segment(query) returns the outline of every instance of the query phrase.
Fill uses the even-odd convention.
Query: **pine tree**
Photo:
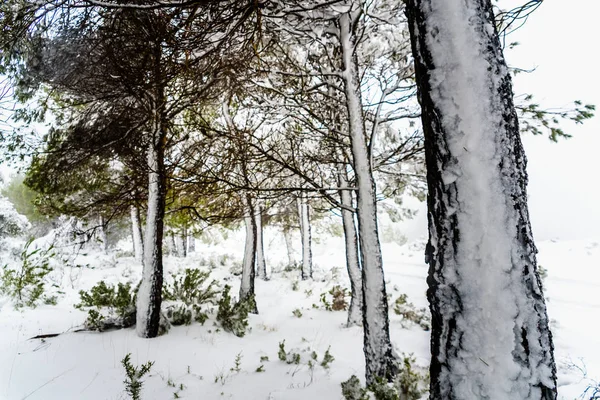
[[[553,354],[553,346],[536,259],[527,206],[525,159],[514,105],[511,80],[499,41],[490,0],[409,0],[406,5],[422,113],[427,168],[429,237],[425,258],[429,264],[428,295],[432,315],[431,399],[556,399],[556,369]]]

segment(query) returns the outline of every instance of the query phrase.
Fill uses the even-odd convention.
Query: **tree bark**
[[[132,234],[133,244],[135,259],[141,263],[143,263],[143,257],[144,251],[143,246],[143,242],[142,225],[141,227],[139,208],[133,204],[130,208],[130,212],[132,227]]]
[[[195,237],[192,235],[188,235],[188,253],[194,253],[195,251]]]
[[[164,227],[164,218],[166,199],[166,174],[164,159],[166,136],[161,126],[157,124],[148,152],[149,181],[148,202],[144,248],[144,263],[142,280],[137,294],[136,331],[139,337],[152,338],[158,336],[162,298],[163,267],[162,252],[162,246]]]
[[[291,233],[290,227],[286,224],[285,226],[284,224],[282,231],[284,238],[288,259],[288,265],[291,266],[295,265],[296,263],[293,253],[293,249]]]
[[[263,231],[262,222],[262,209],[261,205],[257,204],[255,212],[256,236],[257,247],[256,250],[256,266],[259,277],[264,280],[268,279],[267,277],[266,264],[264,252]]]
[[[176,237],[176,253],[177,257],[181,258],[185,258],[187,254],[186,243],[187,242],[185,228],[181,228],[178,233]]]
[[[428,295],[432,317],[430,399],[556,399],[556,369],[553,354],[553,344],[537,265],[526,200],[526,160],[520,138],[517,116],[513,103],[512,85],[496,29],[490,0],[408,0],[406,4],[424,129],[428,188],[429,241],[426,250],[426,259],[429,264]]]
[[[390,381],[398,374],[398,362],[392,346],[389,334],[389,318],[380,242],[378,236],[378,231],[375,182],[373,176],[365,130],[356,48],[356,30],[361,11],[358,7],[353,7],[351,11],[342,15],[339,20],[340,40],[342,51],[343,71],[342,76],[344,83],[351,145],[357,182],[357,209],[363,291],[363,311],[364,349],[366,364],[366,381],[368,385],[374,383],[377,377]]]
[[[258,314],[255,298],[255,271],[256,249],[257,244],[256,237],[256,227],[254,215],[253,205],[249,195],[246,195],[245,202],[245,213],[244,220],[246,228],[246,236],[243,261],[242,266],[242,275],[239,295],[240,301],[251,301],[251,313]]]
[[[345,242],[346,258],[346,263],[350,281],[352,295],[350,305],[348,312],[347,326],[358,326],[362,325],[362,311],[363,295],[362,280],[359,260],[358,237],[353,212],[345,208],[341,209]],[[345,190],[340,190],[341,205],[353,208],[352,192]],[[340,187],[348,187],[347,171],[345,170],[345,166],[341,166],[338,170]]]
[[[105,220],[103,216],[99,216],[99,224],[98,231],[99,229],[98,239],[100,243],[100,248],[102,252],[107,253],[108,249],[108,242],[106,230],[106,224]]]
[[[313,279],[312,247],[312,243],[310,222],[309,207],[306,197],[302,196],[298,198],[299,217],[301,229],[302,249],[302,265],[301,276],[302,280]]]

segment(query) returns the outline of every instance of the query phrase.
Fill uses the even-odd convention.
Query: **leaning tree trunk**
[[[349,122],[349,131],[357,183],[357,211],[364,300],[363,310],[364,349],[366,365],[366,381],[368,385],[373,384],[378,377],[387,380],[392,380],[398,372],[398,362],[391,343],[389,332],[389,321],[387,297],[385,285],[381,249],[378,234],[375,182],[373,177],[365,131],[358,67],[358,61],[356,51],[356,28],[361,10],[355,10],[344,14],[339,18],[340,38],[344,70],[342,74],[344,85]]]
[[[359,260],[358,237],[354,217],[354,213],[346,208],[341,209],[345,242],[346,258],[346,263],[351,285],[351,300],[348,312],[347,327],[354,326],[362,324],[362,314],[361,310],[363,302],[363,295],[362,280]],[[340,190],[340,197],[342,206],[353,208],[352,193],[348,190]],[[340,166],[338,171],[339,177],[339,186],[343,188],[348,186],[347,172],[344,166]]]
[[[526,201],[526,161],[520,138],[517,117],[513,103],[511,80],[498,37],[490,0],[407,0],[407,9],[421,105],[427,163],[429,238],[426,255],[429,264],[428,295],[432,316],[431,399],[556,399],[556,371],[551,334],[537,266]]]
[[[138,336],[148,338],[157,337],[159,330],[160,314],[162,298],[163,266],[162,253],[162,245],[164,226],[164,218],[166,198],[166,172],[164,162],[164,158],[166,138],[164,131],[161,126],[157,124],[148,152],[149,183],[148,198],[148,205],[144,249],[144,263],[142,280],[137,295],[136,329]]]
[[[141,227],[139,208],[133,204],[130,208],[130,214],[132,226],[132,235],[135,259],[141,263],[143,263],[143,257],[144,251],[143,242],[142,225]]]
[[[252,202],[249,196],[246,196],[245,203],[245,213],[244,220],[246,228],[246,235],[243,262],[242,263],[242,273],[239,297],[240,301],[249,301],[251,306],[251,312],[257,314],[258,312],[255,299],[255,270],[256,248],[257,243],[256,240],[256,227]]]
[[[265,280],[269,279],[267,277],[266,264],[264,252],[263,230],[262,221],[262,208],[258,203],[255,212],[256,236],[257,247],[256,248],[256,267],[258,275],[261,279]]]
[[[312,247],[312,243],[310,222],[309,207],[308,203],[305,197],[301,195],[298,200],[299,217],[300,221],[302,245],[302,263],[301,276],[302,280],[313,279]]]

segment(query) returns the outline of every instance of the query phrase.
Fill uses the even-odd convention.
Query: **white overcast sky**
[[[575,99],[594,104],[600,109],[600,53],[598,45],[600,38],[600,24],[597,17],[600,13],[600,0],[545,0],[543,4],[532,14],[526,24],[507,38],[507,42],[520,42],[519,46],[504,53],[510,65],[526,69],[537,68],[532,74],[519,74],[514,81],[515,93],[531,93],[545,107],[569,107]],[[523,136],[528,162],[529,184],[529,207],[535,240],[559,239],[566,240],[600,238],[600,116],[587,121],[583,125],[565,124],[564,129],[574,137],[552,144],[546,137]],[[407,235],[411,240],[426,233],[426,218],[423,206],[415,220],[406,223]],[[502,0],[498,4],[505,9],[526,1]]]

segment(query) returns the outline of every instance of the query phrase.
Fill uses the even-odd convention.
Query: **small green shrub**
[[[182,275],[175,275],[172,284],[163,284],[163,299],[172,303],[165,306],[167,318],[172,325],[188,325],[195,321],[203,324],[208,318],[207,312],[203,308],[208,304],[215,305],[218,283],[215,279],[206,285],[211,272],[203,271],[196,269],[186,269]]]
[[[356,376],[357,375],[352,375],[348,380],[341,383],[342,393],[344,399],[349,400],[371,400],[367,389],[363,387],[360,381]]]
[[[135,295],[132,290],[130,283],[120,283],[116,286],[107,284],[101,280],[98,284],[91,288],[89,292],[79,291],[80,303],[73,307],[80,309],[88,309],[88,317],[85,322],[85,328],[102,331],[111,328],[129,327],[135,323]]]
[[[4,266],[3,270],[0,275],[0,281],[2,285],[0,289],[3,293],[15,300],[15,307],[20,308],[25,306],[35,308],[44,292],[45,284],[44,278],[52,271],[49,265],[51,259],[55,254],[52,246],[47,249],[37,249],[30,251],[29,247],[34,239],[29,239],[20,255],[21,267],[16,270]]]
[[[368,388],[364,388],[357,377],[353,375],[349,380],[342,383],[342,394],[346,400],[368,400],[373,397],[376,400],[418,400],[426,394],[429,385],[428,380],[428,374],[420,372],[413,367],[415,360],[412,355],[403,355],[399,368],[399,372],[396,378],[393,382],[388,382],[381,378],[377,378],[375,382]]]
[[[338,285],[331,288],[328,292],[321,293],[320,298],[321,303],[326,311],[340,311],[347,310],[349,305],[347,300],[350,296],[349,290]]]
[[[302,311],[301,313],[300,309],[294,309],[292,312],[292,313],[295,317],[300,318],[303,316]]]
[[[239,337],[243,337],[246,333],[248,326],[248,314],[252,308],[253,299],[249,299],[237,302],[234,305],[229,292],[231,288],[229,285],[225,285],[221,294],[221,298],[218,302],[218,310],[216,319],[221,325],[224,330],[233,334]]]
[[[288,364],[296,364],[296,365],[300,364],[301,358],[300,354],[295,352],[287,352],[285,349],[285,340],[283,340],[283,341],[279,343],[278,358],[282,361],[287,363]]]
[[[125,385],[125,392],[129,395],[132,400],[139,400],[142,398],[140,396],[143,384],[142,378],[149,372],[154,363],[155,362],[148,362],[138,367],[133,366],[130,361],[131,354],[129,353],[120,361],[125,369],[126,378],[123,382]]]
[[[320,364],[324,369],[328,369],[330,364],[336,359],[331,355],[330,351],[330,347],[328,347],[328,348],[324,354],[323,359]]]
[[[401,294],[397,300],[394,303],[393,309],[396,314],[401,316],[403,324],[406,328],[407,323],[413,323],[419,325],[422,329],[427,331],[431,329],[431,318],[429,312],[426,308],[417,308],[410,302],[409,302],[406,294]]]

